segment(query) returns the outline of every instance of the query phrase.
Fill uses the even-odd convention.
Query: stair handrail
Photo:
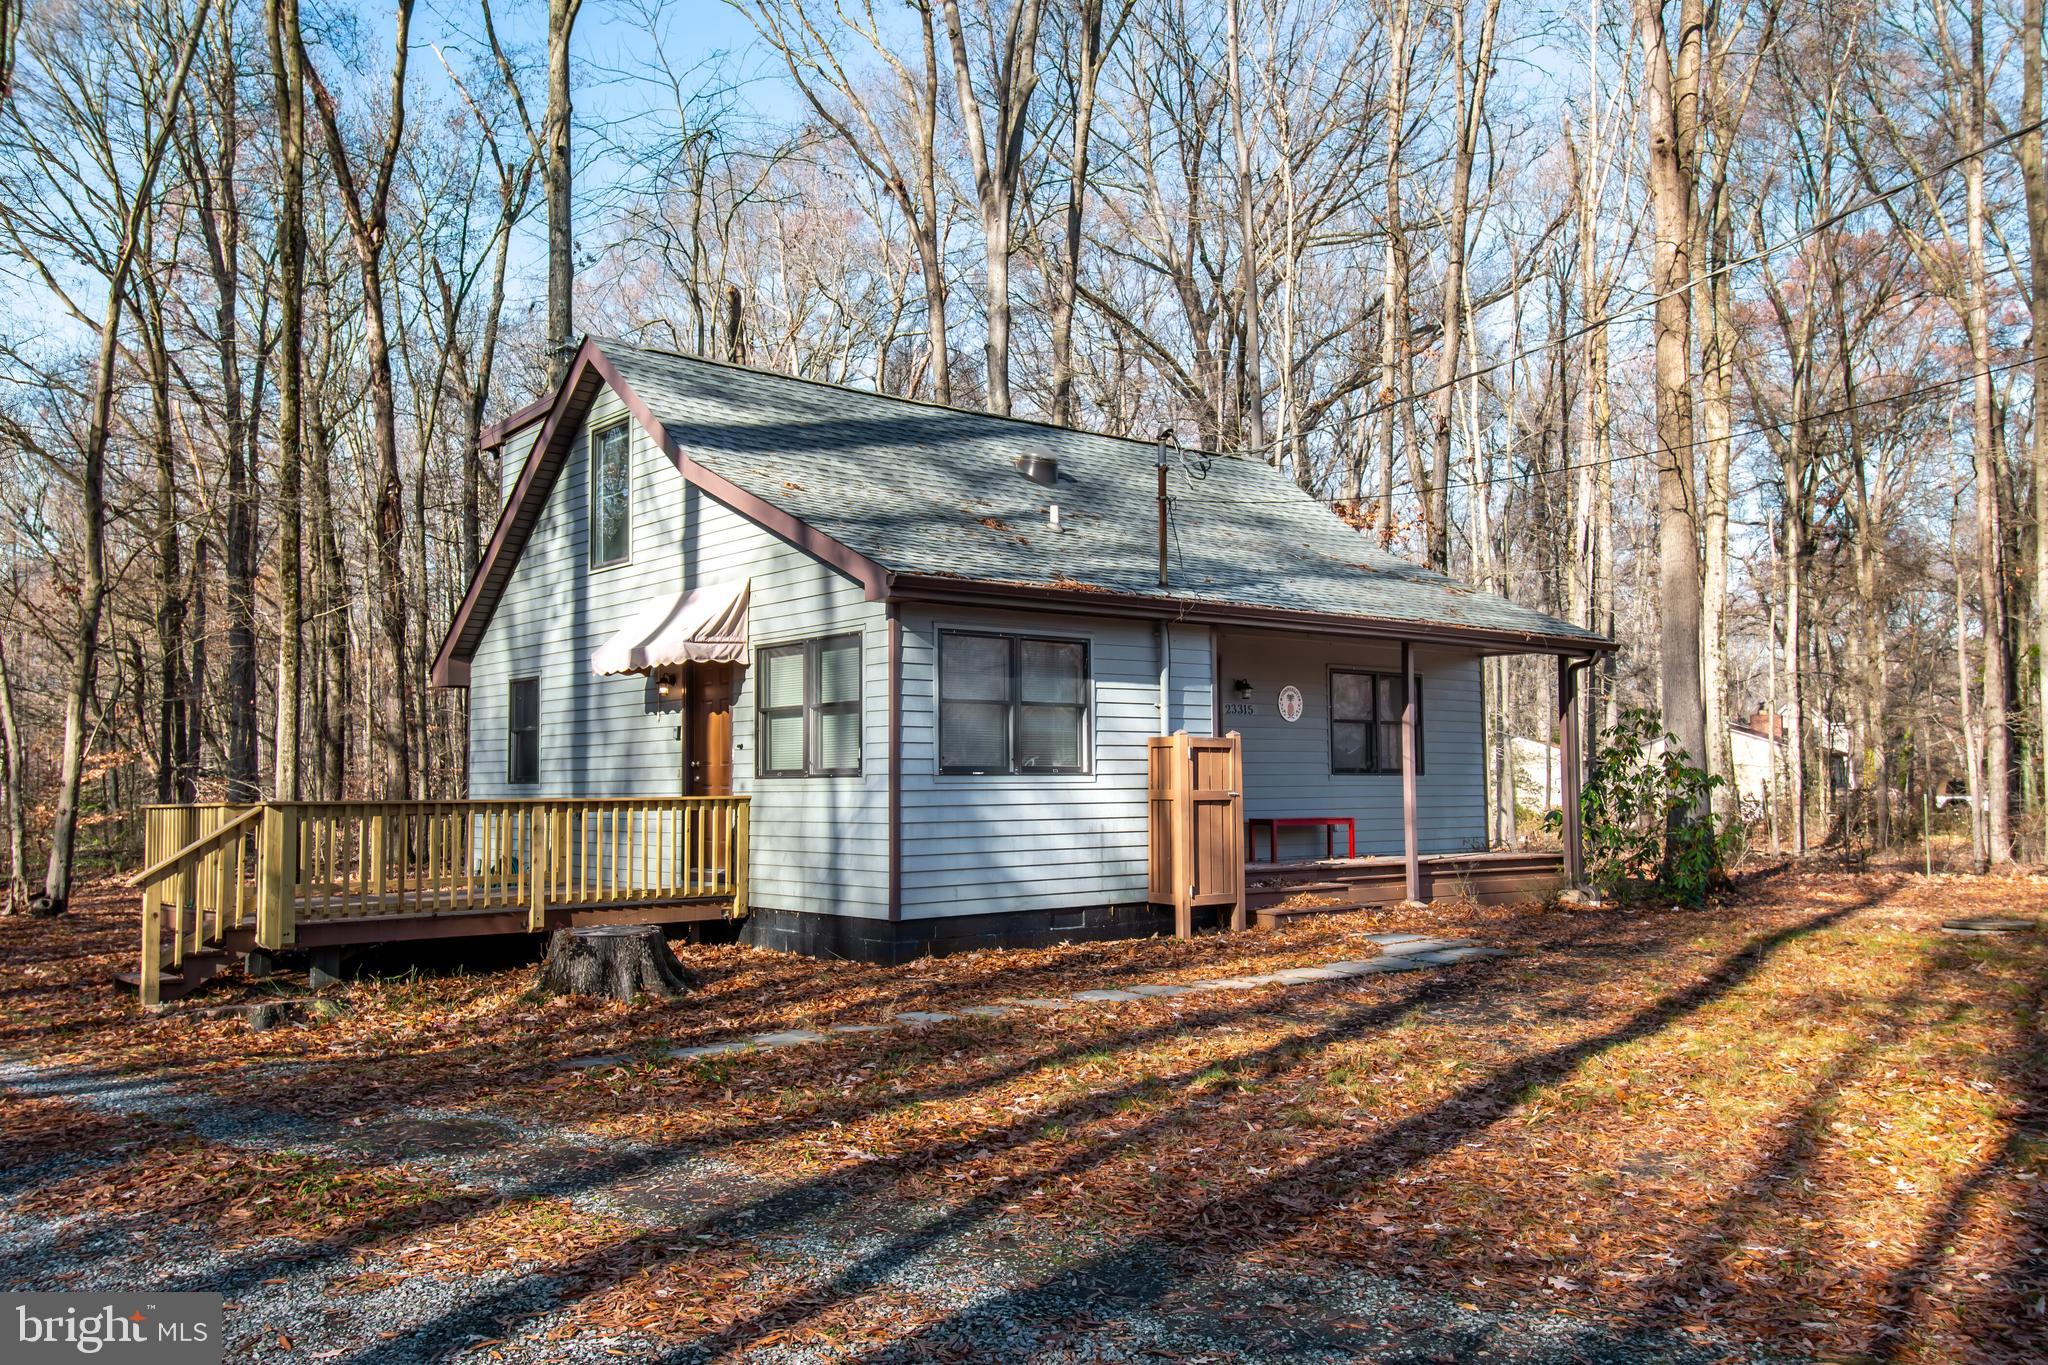
[[[212,846],[219,843],[261,817],[265,807],[259,803],[211,832],[194,840],[183,848],[162,858],[156,863],[131,876],[124,884],[129,889],[142,889],[177,871],[180,864],[190,857],[200,856],[213,850]]]

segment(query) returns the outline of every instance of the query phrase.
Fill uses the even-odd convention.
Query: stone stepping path
[[[874,1033],[905,1026],[918,1027],[970,1018],[1000,1019],[1023,1009],[1054,1011],[1090,1005],[1124,1003],[1221,991],[1247,991],[1272,986],[1291,987],[1436,968],[1511,955],[1507,949],[1482,945],[1468,939],[1442,939],[1415,933],[1384,933],[1365,936],[1382,948],[1380,957],[1284,969],[1256,976],[1215,978],[1187,983],[1154,983],[1085,989],[1064,997],[1014,997],[998,1003],[957,1007],[954,1011],[908,1010],[895,1013],[888,1024],[836,1024],[822,1031],[795,1029],[762,1033],[723,1042],[660,1049],[650,1053],[610,1053],[569,1059],[558,1064],[562,1069],[585,1070],[616,1067],[657,1060],[699,1060],[811,1044],[839,1035]]]

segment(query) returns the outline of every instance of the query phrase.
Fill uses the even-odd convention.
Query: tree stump
[[[638,997],[673,998],[693,989],[697,983],[671,952],[659,927],[652,925],[605,925],[556,930],[542,960],[537,987],[542,994],[594,996],[629,1002]]]

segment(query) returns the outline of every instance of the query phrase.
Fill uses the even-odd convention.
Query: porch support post
[[[1401,642],[1401,663],[1403,706],[1401,717],[1401,759],[1406,899],[1415,903],[1423,899],[1418,830],[1416,772],[1417,764],[1417,684],[1412,641]]]
[[[1580,887],[1584,878],[1584,859],[1580,804],[1581,784],[1581,727],[1578,691],[1578,661],[1561,654],[1558,658],[1557,708],[1561,744],[1560,763],[1563,859],[1565,879],[1569,887]]]

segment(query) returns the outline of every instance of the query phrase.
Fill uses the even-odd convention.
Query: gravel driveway
[[[419,1256],[281,1238],[223,1250],[211,1219],[165,1219],[153,1211],[34,1217],[17,1207],[31,1191],[107,1164],[107,1155],[76,1151],[0,1174],[0,1277],[8,1289],[214,1289],[227,1295],[228,1358],[400,1365],[462,1358],[558,1365],[587,1361],[814,1360],[1102,1361],[1283,1359],[1309,1361],[1700,1361],[1765,1358],[1679,1333],[1631,1334],[1551,1303],[1500,1313],[1463,1306],[1389,1278],[1335,1267],[1322,1274],[1285,1273],[1240,1262],[1196,1263],[1175,1247],[1098,1230],[1046,1250],[1043,1236],[1023,1237],[1000,1209],[970,1200],[958,1206],[905,1207],[827,1182],[774,1187],[712,1158],[526,1126],[484,1108],[416,1109],[352,1121],[316,1121],[243,1103],[225,1105],[167,1078],[117,1078],[14,1062],[0,1067],[0,1083],[11,1095],[59,1098],[113,1115],[147,1116],[232,1148],[362,1161],[366,1156],[499,1196],[546,1194],[668,1237],[745,1247],[753,1261],[745,1289],[770,1307],[683,1342],[625,1331],[593,1331],[573,1317],[577,1284],[533,1269],[421,1274]],[[881,1324],[842,1345],[778,1342],[777,1327],[826,1300],[902,1304],[906,1329]]]

